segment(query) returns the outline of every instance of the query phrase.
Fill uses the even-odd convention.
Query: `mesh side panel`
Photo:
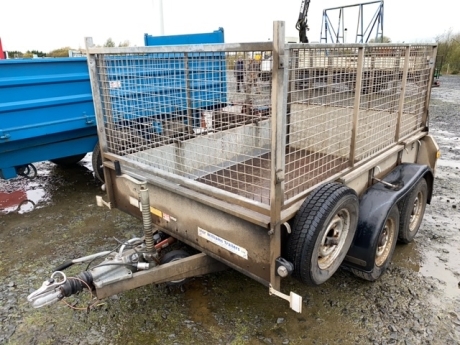
[[[404,74],[406,46],[375,45],[364,47],[362,65],[362,70],[358,70],[359,50],[358,46],[336,45],[327,45],[323,47],[289,48],[290,59],[288,93],[287,141],[285,160],[286,183],[285,188],[286,198],[290,198],[323,181],[355,163],[372,157],[393,145],[402,137],[421,129],[429,83],[430,69],[429,61],[433,52],[433,47],[429,46],[411,47],[407,73]],[[397,129],[399,112],[402,104],[399,138]],[[350,162],[350,150],[354,150],[354,162]],[[407,76],[403,95],[403,77]],[[355,126],[356,131],[354,140],[351,133]],[[360,77],[360,89],[356,87]],[[359,99],[359,107],[354,108]],[[356,122],[352,119],[356,116]]]
[[[272,79],[272,51],[256,51],[270,46],[257,44],[224,46],[209,49],[178,48],[151,50],[126,49],[126,53],[110,54],[110,50],[91,55],[97,61],[91,75],[99,84],[103,122],[97,125],[104,130],[108,152],[123,157],[132,163],[156,169],[168,178],[172,174],[195,182],[185,184],[190,188],[207,185],[206,191],[211,193],[220,189],[263,204],[270,204],[270,186],[275,184],[271,179],[272,136],[272,120],[277,118],[277,123],[286,123],[286,127],[275,129],[284,140],[277,141],[277,152],[284,152],[284,200],[291,199],[361,161],[370,159],[423,127],[427,95],[429,88],[433,47],[422,45],[413,46],[397,45],[317,45],[287,44],[285,54],[287,60],[277,75],[288,75],[287,79],[275,85]],[[287,99],[278,99],[275,104],[288,104],[279,114],[272,113],[271,88],[275,95],[287,94]]]
[[[425,46],[412,46],[410,52],[410,58],[407,82],[404,97],[404,106],[403,115],[401,119],[401,136],[407,135],[418,128],[420,128],[423,114],[425,110],[425,102],[429,85],[431,83],[430,76],[431,68],[430,70],[429,58],[432,53],[432,48]]]
[[[269,203],[270,175],[270,79],[262,76],[261,66],[263,57],[268,56],[268,52],[249,52],[157,53],[151,54],[97,55],[97,77],[101,89],[104,124],[109,152],[163,171],[191,179],[264,203]]]
[[[286,197],[289,198],[307,189],[340,171],[347,167],[349,159],[354,97],[353,88],[356,81],[357,55],[356,50],[344,48],[306,49],[295,49],[291,51],[290,87],[288,95],[288,107],[290,111],[287,131],[288,135],[286,150],[286,180],[285,189]]]
[[[395,143],[395,139],[401,84],[403,75],[404,59],[404,49],[386,47],[382,48],[378,47],[367,48],[364,57],[364,66],[362,76],[361,100],[359,114],[356,147],[356,159],[359,160],[367,158]]]

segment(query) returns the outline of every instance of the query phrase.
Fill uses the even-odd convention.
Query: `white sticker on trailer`
[[[248,259],[248,254],[246,249],[237,245],[218,236],[199,227],[198,228],[198,235],[203,238],[221,247],[226,249],[231,252],[245,259]]]
[[[130,204],[138,208],[142,211],[142,209],[138,199],[131,196],[129,198]]]
[[[110,81],[109,84],[110,89],[122,88],[121,87],[121,81],[117,80],[118,81]]]

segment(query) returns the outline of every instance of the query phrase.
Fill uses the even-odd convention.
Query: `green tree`
[[[460,71],[460,33],[453,33],[452,29],[449,30],[440,35],[436,36],[436,41],[438,44],[437,59],[439,64],[442,64],[439,67],[443,73],[451,74],[458,74]]]
[[[51,51],[46,55],[49,57],[68,57],[69,55],[69,50],[73,50],[72,49],[71,47],[65,47],[57,49]]]
[[[115,42],[111,39],[113,38],[108,38],[104,44],[103,46],[106,47],[115,47]]]
[[[24,55],[24,57],[33,57],[35,54],[38,57],[46,57],[47,55],[47,54],[41,51],[35,50],[28,50]]]
[[[369,43],[391,43],[391,39],[390,38],[386,36],[381,36],[383,37],[380,37],[376,39],[374,38],[369,40]]]
[[[125,41],[119,43],[118,46],[119,47],[128,47],[130,46],[130,42],[129,40],[125,40]]]
[[[22,52],[18,51],[7,51],[8,55],[8,56],[10,59],[17,58],[21,58],[25,55]]]

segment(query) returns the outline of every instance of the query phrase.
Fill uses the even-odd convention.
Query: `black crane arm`
[[[301,3],[300,11],[298,19],[296,24],[296,28],[299,32],[299,41],[302,43],[309,43],[308,37],[307,36],[307,32],[309,28],[307,24],[307,18],[310,2],[310,0],[302,0]]]

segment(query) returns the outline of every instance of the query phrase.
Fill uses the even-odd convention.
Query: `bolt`
[[[286,267],[282,266],[279,266],[277,270],[277,272],[279,276],[284,278],[285,277],[288,275],[288,271]]]

